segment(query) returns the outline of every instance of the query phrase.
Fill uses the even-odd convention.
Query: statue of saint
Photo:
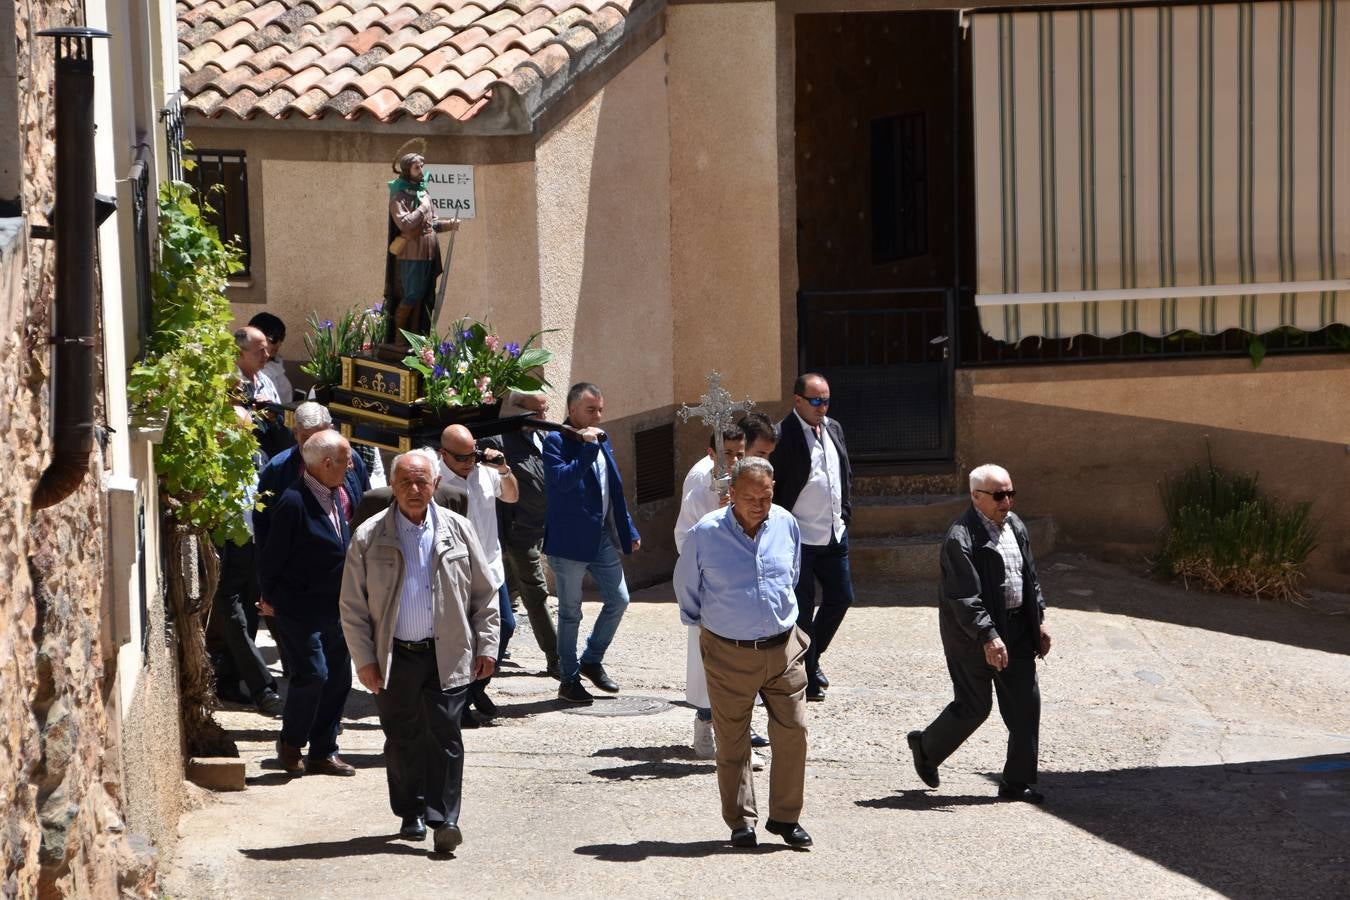
[[[427,189],[424,157],[416,153],[404,153],[394,165],[399,176],[389,182],[390,250],[393,265],[387,267],[386,308],[391,310],[389,339],[396,344],[405,344],[400,329],[425,334],[432,326],[436,279],[441,275],[442,269],[437,232],[458,231],[459,219],[445,220],[438,218]]]

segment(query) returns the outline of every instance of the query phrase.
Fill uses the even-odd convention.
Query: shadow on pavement
[[[523,718],[546,712],[562,710],[568,708],[565,702],[555,697],[542,700],[538,700],[522,703],[511,703],[499,700],[497,704],[498,709],[496,718]]]
[[[677,842],[644,840],[629,844],[598,844],[575,848],[574,853],[593,857],[599,861],[616,862],[639,862],[652,858],[699,858],[729,853],[750,854],[789,851],[793,849],[783,844],[761,844],[754,848],[734,848],[726,840]]]
[[[996,796],[954,795],[943,795],[921,790],[902,790],[894,795],[865,800],[856,800],[854,804],[862,808],[917,811],[950,811],[957,807],[984,805],[999,802]]]
[[[241,848],[239,852],[250,859],[266,861],[280,861],[334,859],[346,857],[391,854],[427,856],[426,846],[402,842],[393,834],[360,836],[346,840],[319,842],[278,847],[250,848]]]
[[[716,767],[709,761],[700,761],[694,754],[692,747],[681,745],[664,745],[666,746],[643,747],[632,746],[599,749],[592,757],[609,757],[640,763],[637,765],[595,769],[590,774],[599,778],[624,781],[633,780],[672,779],[712,773]]]
[[[1212,766],[1133,769],[1115,771],[1043,773],[1040,789],[1047,795],[1042,810],[1104,840],[1190,878],[1228,897],[1251,898],[1296,894],[1306,896],[1345,896],[1350,880],[1350,753]]]

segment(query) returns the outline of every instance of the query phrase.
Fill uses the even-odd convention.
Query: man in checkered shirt
[[[1043,627],[1045,601],[1039,586],[1026,526],[1011,510],[1015,494],[1009,472],[990,463],[972,470],[969,479],[972,507],[949,528],[942,550],[939,607],[940,630],[955,698],[925,730],[910,732],[908,739],[919,778],[931,788],[939,787],[938,767],[984,722],[992,708],[991,689],[997,696],[1000,712],[1009,730],[1008,750],[998,793],[999,798],[1040,804],[1044,796],[1036,790],[1040,700],[1035,661],[1050,652],[1050,637]]]

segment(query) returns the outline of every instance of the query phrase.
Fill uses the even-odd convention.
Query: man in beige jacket
[[[340,603],[343,630],[360,682],[373,693],[386,740],[384,748],[391,808],[402,819],[401,836],[421,841],[432,827],[436,852],[450,852],[463,840],[459,827],[463,757],[460,720],[470,683],[493,673],[499,638],[498,596],[477,538],[466,519],[432,502],[439,466],[432,451],[416,450],[396,457],[390,472],[395,504],[361,525],[352,538],[345,565]]]

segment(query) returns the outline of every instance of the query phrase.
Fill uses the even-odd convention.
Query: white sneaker
[[[765,760],[756,750],[752,749],[751,752],[751,763],[752,771],[760,771],[764,769],[765,765]]]
[[[711,721],[705,721],[695,715],[693,747],[696,757],[702,759],[714,759],[716,754],[716,747],[713,726]]]

